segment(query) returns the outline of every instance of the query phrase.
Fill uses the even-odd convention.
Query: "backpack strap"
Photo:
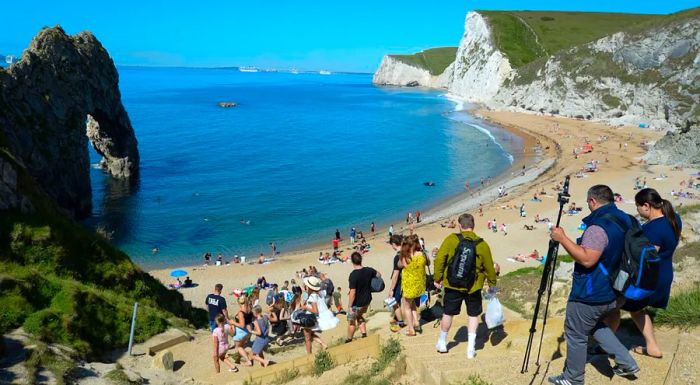
[[[629,226],[621,221],[620,219],[610,214],[606,214],[601,217],[609,220],[612,222],[624,233],[627,231]]]

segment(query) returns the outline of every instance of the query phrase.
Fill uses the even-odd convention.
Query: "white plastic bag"
[[[485,321],[488,328],[492,329],[499,326],[503,324],[505,319],[504,318],[502,306],[499,300],[494,296],[489,302],[487,306],[485,317]]]

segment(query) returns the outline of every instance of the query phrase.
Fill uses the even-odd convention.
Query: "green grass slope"
[[[18,187],[32,202],[36,210],[32,215],[18,212],[2,212],[0,216],[0,321],[0,332],[5,333],[20,326],[41,341],[60,343],[74,348],[79,356],[85,358],[98,358],[101,354],[127,345],[133,302],[140,302],[135,339],[142,341],[173,326],[202,326],[206,324],[206,315],[203,310],[190,308],[180,293],[165,288],[161,283],[134,264],[127,255],[116,249],[105,239],[87,230],[59,213],[50,198],[38,189],[32,178],[12,160],[12,155],[0,147],[0,156],[13,163],[18,170]]]
[[[431,75],[436,76],[442,74],[447,67],[453,62],[454,62],[456,57],[457,47],[442,47],[438,48],[434,48],[410,55],[389,55],[407,64],[428,70]]]
[[[533,11],[477,11],[487,18],[492,28],[496,45],[509,59],[513,67],[518,68],[539,58],[548,56],[560,50],[595,40],[616,32],[640,26],[647,26],[671,15],[628,14],[614,13],[568,12]]]

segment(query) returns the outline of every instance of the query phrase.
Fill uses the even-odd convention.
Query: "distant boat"
[[[244,67],[239,67],[239,71],[242,72],[258,72],[258,70],[256,67],[250,66],[242,66]]]
[[[299,74],[299,70],[296,68],[292,68],[290,71],[291,74]]]
[[[327,70],[322,70],[318,72],[320,73],[318,74],[325,75],[331,75],[331,72]]]

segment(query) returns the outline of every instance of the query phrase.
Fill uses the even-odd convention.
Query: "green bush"
[[[314,359],[313,368],[313,372],[315,376],[319,376],[325,372],[332,369],[336,365],[332,357],[328,351],[324,350],[320,350],[315,354]]]
[[[31,305],[27,302],[18,289],[15,289],[10,291],[4,291],[0,292],[0,320],[0,333],[4,334],[17,327],[23,322],[25,317],[33,310]]]

